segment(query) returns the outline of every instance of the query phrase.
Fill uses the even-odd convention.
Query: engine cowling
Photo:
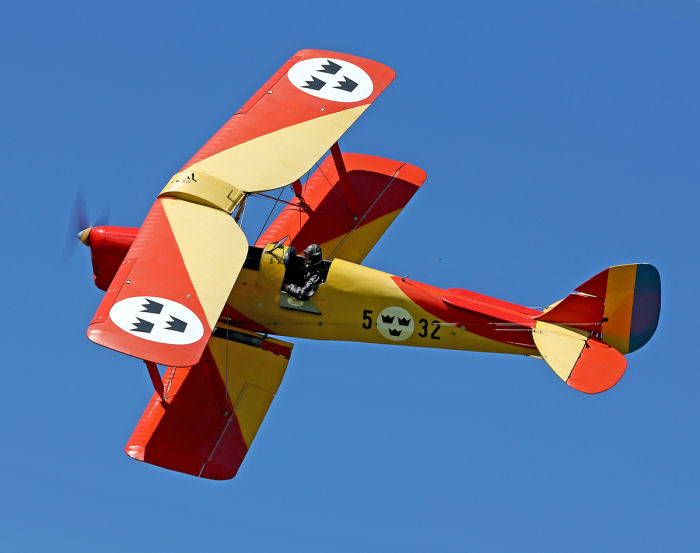
[[[100,226],[83,230],[79,235],[80,240],[90,248],[93,268],[93,276],[95,284],[99,289],[106,291],[125,257],[139,229],[131,227]]]

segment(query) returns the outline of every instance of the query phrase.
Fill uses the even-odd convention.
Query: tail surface
[[[626,368],[626,360],[623,355],[639,349],[647,343],[656,330],[660,311],[660,278],[657,268],[648,264],[631,264],[610,267],[577,287],[573,293],[548,308],[538,317],[536,326],[533,330],[533,338],[543,358],[560,378],[576,389],[588,393],[597,393],[607,390],[618,382]]]

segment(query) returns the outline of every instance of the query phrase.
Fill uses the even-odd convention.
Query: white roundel
[[[401,307],[391,306],[382,310],[377,317],[376,326],[378,331],[386,338],[393,341],[402,341],[407,339],[412,335],[414,328],[414,322],[410,313]]]
[[[301,61],[292,66],[287,74],[291,83],[301,91],[319,98],[339,102],[355,102],[363,100],[370,96],[373,90],[373,82],[367,73],[361,68],[347,61],[330,58],[314,58]]]
[[[204,333],[203,325],[197,316],[188,308],[174,301],[168,299],[150,296],[139,296],[125,299],[118,302],[112,306],[109,315],[113,322],[121,329],[130,334],[150,341],[174,345],[182,345],[194,343],[201,339]]]

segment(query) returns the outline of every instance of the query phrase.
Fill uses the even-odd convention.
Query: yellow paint
[[[587,332],[542,321],[537,321],[533,334],[533,338],[537,347],[543,358],[559,377],[566,383],[582,352],[589,334]]]
[[[285,272],[285,267],[283,263],[283,258],[285,253],[288,248],[280,247],[273,250],[274,244],[269,244],[264,247],[264,252],[261,258],[259,277],[267,280],[268,281],[281,282]]]
[[[611,267],[609,268],[604,311],[604,317],[608,319],[602,326],[602,340],[624,354],[629,352],[629,340],[637,265],[631,264]]]
[[[163,198],[162,204],[180,251],[186,268],[206,317],[209,327],[213,329],[219,317],[247,255],[247,241],[241,229],[227,213],[213,208],[182,200]]]
[[[392,279],[392,275],[339,259],[334,259],[326,281],[310,299],[322,315],[306,313],[280,307],[280,291],[283,275],[280,270],[273,279],[262,277],[261,271],[243,270],[228,300],[229,305],[247,317],[270,329],[274,334],[313,339],[338,340],[478,351],[531,355],[536,352],[531,348],[507,344],[480,336],[454,326],[441,325],[437,333],[438,339],[430,339],[435,326],[431,322],[446,323],[422,309],[406,296]],[[400,341],[387,340],[377,329],[376,322],[380,312],[388,307],[399,307],[408,311],[414,322],[414,331],[407,339]],[[421,337],[421,319],[425,319],[428,325],[427,336]],[[363,328],[367,323],[363,316],[367,313],[373,321],[370,328]],[[264,256],[261,265],[265,263]]]
[[[319,117],[258,137],[213,155],[195,163],[187,168],[185,172],[201,172],[226,182],[243,192],[260,192],[284,186],[303,176],[328,149],[357,119],[370,105],[366,104],[335,113]]]
[[[286,357],[252,346],[229,340],[212,337],[208,345],[221,376],[224,381],[243,435],[246,445],[250,446],[275,395],[283,378],[288,361]],[[274,342],[291,348],[292,344],[277,340],[267,339]],[[236,332],[251,334],[236,328]]]
[[[231,213],[243,197],[243,193],[228,183],[204,173],[192,171],[188,169],[173,176],[158,197],[168,196],[216,208]]]
[[[320,245],[325,259],[333,259],[338,258],[355,263],[361,263],[365,257],[402,210],[399,209],[363,225],[359,226],[354,230],[337,238]]]

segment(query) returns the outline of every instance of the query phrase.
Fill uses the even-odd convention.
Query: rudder
[[[656,330],[660,313],[661,290],[659,272],[652,264],[631,264],[610,267],[587,281],[575,290],[604,300],[604,308],[601,332],[601,340],[624,354],[636,351],[648,342]]]

